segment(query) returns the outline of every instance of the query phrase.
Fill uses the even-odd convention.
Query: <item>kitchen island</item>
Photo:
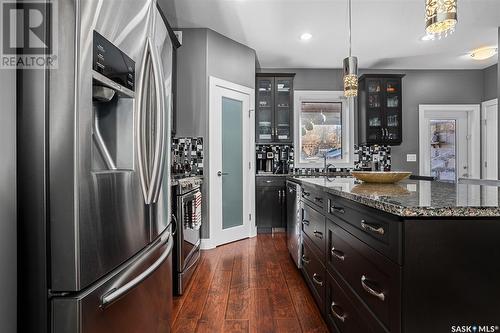
[[[289,177],[289,181],[299,183],[302,188],[302,272],[332,332],[451,332],[457,326],[477,326],[495,330],[500,324],[500,212],[497,189],[480,186],[409,180],[390,185],[360,183],[353,178]]]

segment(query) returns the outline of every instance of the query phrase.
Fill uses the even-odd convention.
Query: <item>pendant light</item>
[[[453,32],[458,21],[457,12],[457,0],[426,0],[425,12],[426,28],[426,34],[441,38],[442,36],[446,37]]]
[[[358,93],[358,75],[357,77],[358,62],[357,57],[351,56],[352,35],[351,20],[351,0],[348,0],[348,6],[349,38],[349,56],[343,60],[343,67],[344,97],[356,97]]]

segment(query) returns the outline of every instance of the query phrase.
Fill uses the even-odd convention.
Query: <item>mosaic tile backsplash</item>
[[[391,171],[391,146],[377,146],[379,145],[370,146],[364,145],[354,147],[355,151],[354,158],[355,159],[354,166],[354,170]],[[293,153],[288,158],[288,164],[291,166],[288,173],[297,174],[311,174],[324,172],[324,170],[319,168],[293,168]],[[353,170],[352,168],[336,168],[328,170],[330,172],[343,173],[347,173]],[[274,146],[257,145],[256,148],[257,154],[264,148]],[[257,157],[257,164],[259,167],[259,157]],[[293,152],[293,147],[289,150]]]
[[[178,137],[172,139],[172,145],[171,149],[172,159],[171,158],[172,163],[171,167],[173,176],[188,176],[203,175],[203,162],[204,158],[203,141],[203,137]]]

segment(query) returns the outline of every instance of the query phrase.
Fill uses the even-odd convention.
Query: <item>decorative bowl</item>
[[[364,182],[371,183],[384,183],[386,184],[395,183],[407,178],[412,174],[411,172],[397,171],[390,171],[386,172],[378,171],[352,171],[351,174],[356,178]]]
[[[410,193],[406,188],[400,185],[393,184],[367,183],[362,183],[354,186],[351,190],[352,193],[361,195],[372,196],[400,197],[401,196],[409,195]]]

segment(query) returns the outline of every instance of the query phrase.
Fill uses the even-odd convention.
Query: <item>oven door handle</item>
[[[176,216],[174,215],[176,214],[171,214],[171,220],[174,225],[175,225],[175,229],[172,232],[172,236],[175,236],[177,234],[178,228],[178,221]]]

